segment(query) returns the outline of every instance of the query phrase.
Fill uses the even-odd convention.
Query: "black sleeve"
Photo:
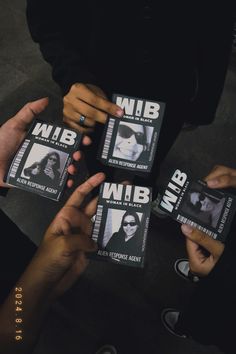
[[[0,196],[5,197],[7,195],[9,188],[5,187],[0,187]]]
[[[181,315],[178,325],[180,330],[188,334],[196,340],[204,344],[209,344],[216,345],[222,349],[225,353],[234,353],[233,348],[235,348],[234,334],[235,330],[233,324],[236,317],[236,260],[235,256],[236,250],[236,234],[234,230],[228,237],[228,241],[225,247],[223,254],[212,271],[207,277],[202,279],[199,284],[186,309]]]
[[[235,277],[231,275],[236,274],[236,260],[235,256],[236,250],[236,234],[234,235],[230,235],[232,236],[232,240],[227,245],[226,243],[225,249],[221,257],[212,271],[206,279],[205,278],[206,282],[217,283],[222,285],[226,291],[227,292],[231,292],[234,288],[236,292],[236,277]]]
[[[66,1],[46,0],[27,0],[27,20],[32,39],[40,45],[40,49],[44,58],[52,67],[52,74],[53,78],[60,86],[64,95],[69,90],[72,84],[79,82],[97,84],[96,80],[86,65],[87,61],[85,57],[86,49],[86,45],[89,39],[89,22],[86,18],[87,11],[84,10],[85,6],[80,0],[76,6],[76,2],[71,0]],[[74,12],[78,10],[77,21],[75,25],[75,16]]]
[[[1,209],[0,211],[1,238],[0,249],[0,304],[3,302],[31,260],[33,256],[37,249],[36,245],[15,225],[13,221],[9,219],[5,213]]]
[[[225,289],[221,291],[225,294],[228,293],[233,295],[236,299],[236,275],[236,260],[235,256],[236,250],[236,216],[234,218],[231,225],[231,229],[229,234],[226,239],[225,248],[223,253],[219,260],[209,275],[205,279],[206,284],[210,284],[210,288],[214,283],[218,287]],[[227,295],[224,296],[227,298]]]

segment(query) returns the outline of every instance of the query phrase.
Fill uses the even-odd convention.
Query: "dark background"
[[[176,258],[186,257],[184,239],[179,230],[179,225],[167,219],[161,220],[152,215],[147,247],[147,261],[144,270],[130,268],[107,263],[92,261],[86,272],[73,289],[64,296],[55,306],[44,325],[40,339],[34,353],[41,354],[93,354],[104,342],[116,345],[119,354],[149,353],[168,354],[217,354],[221,353],[214,347],[202,346],[193,341],[176,338],[165,331],[160,320],[161,309],[169,307],[183,308],[195,286],[178,277],[173,266]],[[28,101],[46,96],[50,97],[50,104],[41,119],[61,120],[62,103],[59,89],[51,79],[49,66],[44,62],[37,46],[32,41],[25,23],[25,0],[12,0],[8,2],[0,0],[0,113],[1,123],[13,115]],[[159,185],[165,184],[175,168],[186,171],[191,178],[197,179],[206,175],[216,163],[236,167],[235,159],[236,143],[235,137],[236,121],[236,54],[234,50],[231,58],[224,90],[214,124],[189,132],[182,132],[169,154],[162,167]],[[4,210],[35,243],[39,243],[48,224],[63,203],[57,203],[20,190],[11,190],[6,199],[1,199],[1,205]],[[81,180],[86,173],[84,164],[81,164],[80,176]]]

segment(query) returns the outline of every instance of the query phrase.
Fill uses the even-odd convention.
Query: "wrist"
[[[25,289],[31,293],[34,292],[38,298],[42,297],[48,299],[51,291],[52,291],[58,281],[59,276],[53,276],[50,271],[50,267],[45,267],[45,264],[47,264],[47,260],[40,258],[42,257],[37,258],[37,251],[35,255],[26,269],[19,281],[23,283]]]

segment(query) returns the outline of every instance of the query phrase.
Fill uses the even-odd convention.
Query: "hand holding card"
[[[161,199],[159,207],[174,219],[181,223],[190,225],[192,227],[196,228],[217,240],[224,242],[229,231],[230,225],[236,209],[236,199],[234,195],[217,190],[208,188],[206,183],[202,181],[193,182],[188,180],[187,174],[177,169],[172,176]]]
[[[123,109],[125,113],[122,118],[118,119],[114,117],[110,116],[107,121],[99,153],[99,159],[105,164],[115,167],[137,171],[150,172],[151,170],[157,147],[157,145],[163,118],[165,106],[164,102],[158,102],[137,98],[114,94],[112,100]]]
[[[151,188],[112,183],[105,183],[101,185],[95,221],[92,235],[92,239],[98,243],[98,251],[92,258],[137,267],[143,267],[144,265],[146,242],[150,215],[151,199]]]

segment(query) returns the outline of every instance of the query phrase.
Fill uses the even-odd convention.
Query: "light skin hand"
[[[225,188],[232,187],[236,188],[236,169],[234,169],[221,165],[216,165],[205,179],[209,188]]]
[[[104,92],[100,88],[96,86],[91,84],[75,83],[71,88],[68,94],[63,98],[64,104],[64,108],[63,112],[64,116],[64,122],[74,129],[81,132],[86,134],[90,133],[94,130],[96,122],[100,123],[105,124],[108,115],[119,117],[123,117],[124,111],[120,107],[113,103],[109,101]],[[81,115],[85,116],[85,123],[86,127],[80,127],[79,122]]]
[[[27,103],[15,116],[8,120],[1,126],[0,131],[0,144],[1,148],[0,153],[0,187],[10,187],[2,181],[7,171],[11,161],[25,137],[28,129],[30,125],[33,121],[36,115],[40,113],[45,109],[48,104],[48,98],[44,98],[31,102]],[[69,165],[68,170],[69,174],[75,174],[77,170],[74,165]],[[81,153],[77,151],[73,155],[74,161],[79,161],[81,158]],[[91,142],[91,139],[88,137],[83,137],[83,144],[88,146]],[[73,181],[69,179],[67,184],[69,188],[73,185]]]
[[[213,269],[220,258],[224,250],[224,244],[219,241],[215,240],[209,236],[203,233],[196,229],[194,229],[184,223],[181,227],[181,229],[186,238],[186,247],[188,255],[190,268],[191,272],[201,277],[207,276]],[[202,247],[210,253],[209,257],[202,251]]]

